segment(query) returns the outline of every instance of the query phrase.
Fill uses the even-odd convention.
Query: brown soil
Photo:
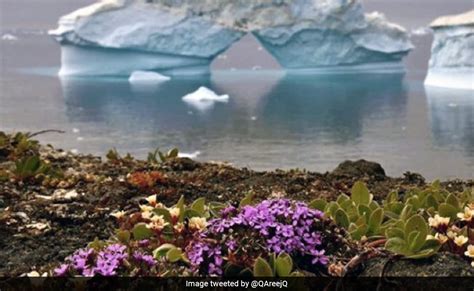
[[[167,205],[175,203],[182,194],[188,202],[200,197],[206,197],[208,201],[237,202],[251,190],[259,200],[271,197],[285,197],[307,201],[321,197],[333,199],[342,193],[348,194],[354,182],[360,180],[366,182],[377,200],[381,200],[391,189],[399,189],[401,194],[409,187],[424,185],[425,181],[419,174],[407,173],[401,178],[388,178],[379,164],[365,161],[345,162],[340,165],[332,172],[322,174],[298,170],[286,171],[257,172],[246,168],[238,169],[225,164],[207,163],[200,163],[187,159],[176,159],[160,164],[153,165],[145,162],[132,159],[123,159],[103,162],[99,157],[75,155],[47,147],[41,149],[41,156],[55,167],[62,170],[66,174],[62,181],[35,180],[25,183],[12,180],[0,182],[0,208],[8,209],[0,220],[0,276],[16,276],[34,269],[44,270],[62,260],[76,249],[83,247],[95,238],[104,239],[110,236],[116,224],[109,214],[114,210],[136,208],[141,199],[151,194],[157,194],[160,201]],[[160,176],[151,186],[141,187],[133,186],[128,181],[127,175],[131,173],[157,171]],[[474,181],[454,181],[443,183],[445,187],[457,189],[474,186]],[[0,159],[0,170],[10,167],[12,162]]]

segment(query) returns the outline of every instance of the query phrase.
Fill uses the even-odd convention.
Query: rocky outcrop
[[[135,70],[154,70],[166,73],[205,72],[211,60],[247,33],[253,33],[282,66],[289,69],[307,69],[343,66],[373,65],[377,67],[399,62],[412,48],[407,32],[400,26],[390,23],[379,13],[364,14],[361,3],[356,0],[261,0],[257,1],[233,0],[103,0],[90,6],[78,10],[61,18],[57,29],[49,32],[62,44],[62,74],[127,74]]]
[[[474,90],[474,10],[471,11],[463,14],[452,16],[445,16],[437,19],[430,25],[434,32],[434,39],[432,47],[429,72],[424,84],[431,86]]]

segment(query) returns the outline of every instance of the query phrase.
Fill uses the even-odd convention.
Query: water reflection
[[[180,135],[180,140],[193,138],[198,134],[212,144],[212,139],[227,136],[239,138],[272,139],[277,138],[288,141],[302,139],[317,142],[318,138],[333,143],[341,143],[354,142],[361,137],[366,118],[377,120],[377,112],[384,119],[396,119],[405,111],[407,95],[403,80],[403,74],[360,75],[342,76],[300,76],[284,75],[278,72],[217,72],[210,77],[175,79],[154,86],[131,86],[125,79],[62,79],[62,85],[67,106],[67,114],[72,122],[101,122],[120,130],[125,134],[135,131],[142,131],[152,135],[157,133],[166,134],[173,132]],[[193,107],[181,100],[182,96],[196,90],[200,86],[206,86],[220,94],[230,94],[230,103],[218,103],[200,108]]]
[[[474,91],[468,90],[459,90],[440,88],[428,86],[425,88],[427,96],[434,146],[450,149],[464,150],[470,156],[474,156]]]

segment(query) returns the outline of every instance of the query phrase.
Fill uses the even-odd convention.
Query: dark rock
[[[350,177],[359,178],[366,176],[379,178],[382,179],[386,177],[385,171],[380,164],[374,162],[368,161],[362,159],[357,161],[345,161],[338,165],[338,166],[331,174],[335,176],[346,176]]]
[[[457,255],[450,253],[439,253],[427,259],[412,260],[400,259],[388,262],[389,258],[385,257],[378,257],[368,261],[365,270],[360,274],[361,276],[376,277],[380,276],[385,265],[384,276],[389,277],[457,277],[474,276],[474,269],[468,262]]]

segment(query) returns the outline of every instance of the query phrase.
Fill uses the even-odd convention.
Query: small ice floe
[[[252,116],[250,119],[253,121],[257,120],[257,117],[256,116]]]
[[[262,51],[263,49],[263,47],[262,46],[258,46],[258,51]]]
[[[260,70],[263,68],[261,66],[257,65],[255,66],[254,67],[253,65],[252,70]]]
[[[181,99],[185,102],[200,111],[206,111],[214,107],[216,102],[220,102],[227,103],[230,96],[226,94],[224,95],[218,95],[210,89],[201,86],[199,89],[192,93],[186,95]]]
[[[179,152],[178,157],[183,158],[187,158],[194,159],[198,157],[201,153],[200,151],[196,151],[192,153],[180,153]]]
[[[84,139],[84,138],[80,136],[76,138],[78,142],[79,141],[83,141]]]
[[[77,128],[73,128],[72,131],[74,133],[78,133],[81,131]]]
[[[70,153],[74,154],[78,154],[79,153],[78,149],[72,149],[71,148]]]
[[[411,30],[410,34],[416,36],[422,36],[427,35],[432,33],[432,30],[428,27],[419,27],[412,30]]]
[[[220,54],[222,55],[218,55],[218,59],[226,59],[229,57],[225,54]]]
[[[16,35],[8,34],[9,33],[2,35],[2,40],[7,41],[14,41],[18,40],[18,37],[14,36]]]
[[[457,104],[455,103],[450,103],[449,102],[448,107],[454,108],[457,107]]]
[[[229,97],[230,96],[226,94],[222,95],[218,95],[213,91],[205,87],[201,86],[199,89],[192,93],[185,95],[182,99],[187,102],[200,102],[204,101],[223,102],[228,102]]]
[[[160,74],[156,72],[148,71],[133,71],[128,80],[130,83],[135,84],[154,84],[164,82],[170,80],[171,78],[167,76]]]

